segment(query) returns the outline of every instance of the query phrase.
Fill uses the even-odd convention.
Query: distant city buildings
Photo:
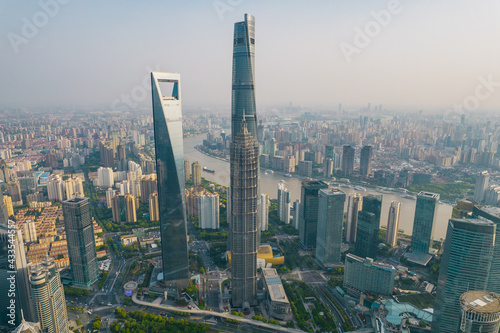
[[[316,247],[316,259],[323,265],[337,263],[341,261],[343,225],[344,219],[344,207],[346,196],[344,192],[338,189],[321,189],[318,194],[319,201],[318,208],[317,236]]]
[[[360,176],[362,177],[366,177],[371,174],[371,166],[372,162],[373,150],[372,146],[366,145],[361,149],[360,158]]]
[[[486,171],[482,171],[477,175],[476,180],[474,195],[474,200],[479,203],[483,203],[482,202],[484,198],[485,192],[488,187],[489,177],[490,179],[490,174]]]
[[[394,287],[394,282],[396,275],[396,271],[394,267],[383,263],[375,262],[370,258],[365,259],[352,254],[347,254],[346,256],[343,286],[347,293],[357,297],[362,293],[372,293],[376,295],[392,295]]]
[[[417,197],[412,235],[412,242],[411,246],[412,250],[423,253],[428,253],[431,247],[432,243],[439,200],[440,196],[438,194],[426,192],[420,192]]]
[[[116,223],[133,223],[137,222],[136,209],[136,198],[130,194],[120,195],[115,195],[111,200],[112,211],[113,221]]]

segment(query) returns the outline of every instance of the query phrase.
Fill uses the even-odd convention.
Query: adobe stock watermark
[[[362,50],[369,46],[373,39],[377,37],[382,32],[383,28],[386,28],[392,21],[393,16],[401,14],[403,10],[402,3],[398,0],[392,0],[387,4],[387,8],[376,11],[371,11],[370,14],[373,19],[365,23],[364,27],[354,26],[354,35],[352,43],[345,42],[341,42],[339,46],[342,53],[348,63],[351,63],[353,55],[357,55],[361,53]]]
[[[127,107],[131,109],[138,107],[139,103],[143,102],[147,99],[151,99],[151,72],[156,71],[160,71],[159,67],[157,64],[154,70],[149,66],[145,68],[146,74],[143,78],[141,84],[136,85],[131,89],[129,93],[122,93],[120,97],[112,102],[111,106],[114,110],[119,107]]]
[[[59,13],[61,6],[68,4],[71,0],[41,0],[37,3],[41,9],[34,13],[31,19],[24,17],[21,18],[22,23],[20,34],[12,32],[7,33],[7,37],[15,54],[19,53],[19,49],[20,45],[29,43],[29,41],[36,37],[41,29],[49,23],[50,19],[55,17]]]
[[[213,6],[220,20],[222,21],[224,20],[224,16],[226,12],[231,12],[243,2],[243,0],[216,0],[213,2]]]
[[[487,78],[480,76],[478,78],[479,83],[476,87],[473,95],[469,95],[463,100],[461,104],[454,104],[453,108],[456,111],[463,112],[464,110],[469,111],[476,111],[480,105],[480,101],[488,100],[495,91],[497,87],[500,87],[500,82],[493,79],[493,74],[489,74]]]
[[[6,277],[8,289],[7,290],[7,304],[6,310],[7,321],[9,325],[15,326],[16,320],[16,264],[15,260],[16,256],[16,248],[15,244],[16,234],[16,226],[14,221],[8,219],[8,239],[7,262],[8,264],[7,277]]]

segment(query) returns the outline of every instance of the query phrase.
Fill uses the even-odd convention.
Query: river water
[[[229,162],[217,159],[203,154],[195,149],[194,147],[201,144],[206,135],[200,135],[189,137],[184,139],[184,154],[191,164],[196,160],[203,166],[216,171],[212,173],[202,171],[202,177],[208,180],[228,187],[230,182],[229,171]],[[357,192],[363,195],[370,194],[383,194],[381,221],[381,226],[386,226],[390,204],[393,200],[401,202],[401,208],[399,228],[403,230],[405,234],[411,235],[412,231],[416,200],[404,198],[394,193],[384,193],[370,190],[364,191],[358,191],[348,188],[340,188],[347,194]],[[301,179],[297,178],[287,178],[276,172],[273,174],[266,174],[263,169],[260,173],[260,187],[261,193],[267,193],[272,198],[277,198],[277,184],[283,179],[286,183],[287,187],[290,192],[292,202],[300,198],[301,192]],[[452,209],[452,205],[441,203],[438,206],[438,211],[434,234],[434,239],[445,239],[448,221],[451,217]]]

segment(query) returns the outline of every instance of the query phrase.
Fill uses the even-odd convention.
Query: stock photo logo
[[[149,66],[144,69],[146,73],[143,78],[140,84],[137,85],[132,88],[129,93],[122,93],[120,97],[112,102],[111,107],[114,109],[121,107],[132,109],[138,107],[140,103],[150,99],[151,97],[151,72],[156,71],[160,71],[159,67],[157,64],[154,70]]]
[[[464,112],[464,109],[469,112],[478,110],[480,105],[480,101],[484,101],[490,98],[495,92],[497,87],[500,87],[500,82],[493,80],[493,74],[489,74],[487,78],[480,76],[478,78],[479,83],[474,90],[474,94],[468,96],[463,100],[461,104],[454,104],[453,108],[455,111]]]
[[[50,21],[50,19],[58,15],[62,7],[70,2],[70,0],[40,0],[38,3],[39,9],[29,18],[24,15],[21,19],[22,24],[19,33],[13,32],[12,31],[7,34],[8,39],[15,54],[19,53],[21,45],[25,45],[29,43],[29,41],[36,37],[41,29],[47,25]]]

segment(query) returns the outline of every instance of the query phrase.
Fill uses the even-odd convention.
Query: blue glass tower
[[[151,76],[152,82],[152,98],[157,171],[157,186],[158,190],[162,256],[164,280],[168,282],[176,282],[179,287],[189,282],[186,215],[183,141],[180,75],[175,73],[168,73],[152,72]],[[173,85],[171,92],[162,91],[163,84],[168,85]]]
[[[412,236],[412,241],[411,246],[412,250],[424,253],[428,253],[432,242],[436,216],[437,216],[437,206],[440,198],[439,194],[424,192],[420,192],[417,196]]]
[[[489,290],[488,279],[490,275],[495,243],[496,224],[486,219],[450,219],[448,226],[441,263],[431,331],[438,333],[455,333],[459,331],[459,325],[461,309],[459,299],[463,293],[472,290]]]
[[[232,136],[234,137],[240,132],[243,119],[245,119],[248,132],[258,141],[257,130],[257,124],[255,94],[255,71],[254,67],[255,61],[255,20],[253,15],[245,14],[245,21],[235,23],[234,28],[233,51],[232,84],[232,114],[231,118],[232,122]]]
[[[354,253],[358,256],[364,258],[368,257],[371,258],[375,258],[377,252],[378,240],[380,225],[380,219],[383,195],[369,195],[364,197],[363,198],[363,205],[362,209],[358,214],[358,221],[357,225],[355,249]]]

